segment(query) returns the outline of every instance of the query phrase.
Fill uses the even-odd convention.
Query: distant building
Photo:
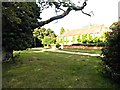
[[[63,34],[58,37],[59,41],[63,40],[62,39],[66,40],[67,38],[68,42],[63,44],[65,45],[69,45],[76,44],[78,43],[77,39],[79,34],[81,39],[83,34],[87,34],[88,35],[89,34],[93,37],[100,37],[100,36],[104,34],[102,33],[109,32],[110,31],[109,27],[107,27],[103,25],[89,25],[88,27],[75,30],[72,30],[64,32]],[[73,43],[72,41],[74,36],[75,40]]]

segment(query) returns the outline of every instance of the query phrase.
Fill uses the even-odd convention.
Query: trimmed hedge
[[[96,43],[86,43],[76,44],[72,44],[72,46],[103,46],[101,47],[105,46],[105,43],[103,42],[100,42]]]

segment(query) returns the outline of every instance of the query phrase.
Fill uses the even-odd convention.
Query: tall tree
[[[34,37],[39,39],[41,42],[42,40],[45,36],[49,36],[50,37],[55,38],[56,36],[54,32],[55,31],[53,31],[49,28],[47,29],[43,27],[43,28],[38,29],[40,28],[38,28],[34,29],[33,34]]]
[[[37,18],[39,18],[39,13],[40,9],[35,2],[2,2],[2,39],[3,55],[3,60],[8,59],[13,56],[12,55],[13,50],[23,50],[27,48],[27,47],[31,47],[32,43],[32,30],[36,27],[38,26],[38,22]]]
[[[52,0],[39,0],[39,8],[38,5],[37,6],[36,2],[2,2],[2,24],[3,30],[2,35],[3,33],[2,42],[3,42],[2,45],[4,53],[3,54],[3,59],[8,59],[13,56],[12,55],[13,50],[23,50],[29,47],[31,47],[32,39],[32,30],[38,27],[44,26],[44,25],[49,23],[55,20],[60,19],[64,17],[70,13],[70,11],[74,10],[76,11],[80,11],[84,14],[90,16],[92,16],[89,14],[84,12],[83,10],[87,4],[87,1],[89,0],[85,0],[79,4],[81,5],[79,6],[77,5],[70,0],[65,0],[67,1],[62,0],[58,0],[53,2],[50,1]],[[56,11],[57,12],[62,11],[63,13],[59,15],[54,16],[50,18],[47,20],[38,22],[38,19],[42,19],[40,17],[40,13],[46,8],[47,8],[54,6]],[[61,8],[62,7],[64,8]],[[64,9],[65,8],[67,9]]]
[[[77,42],[80,43],[81,42],[80,33],[77,38]]]
[[[47,46],[47,49],[49,45],[55,44],[56,40],[57,39],[49,36],[45,36],[42,40],[42,44],[45,46]]]
[[[64,33],[65,31],[66,30],[62,27],[60,31],[60,35]]]

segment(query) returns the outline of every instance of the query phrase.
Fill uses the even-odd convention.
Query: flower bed
[[[64,46],[64,48],[75,48],[88,49],[98,49],[99,50],[103,48],[104,47],[92,46]]]

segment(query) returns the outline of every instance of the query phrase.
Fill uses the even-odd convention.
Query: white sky
[[[50,28],[54,31],[55,31],[56,34],[59,35],[61,27],[64,27],[66,29],[72,30],[81,28],[85,26],[89,25],[89,23],[94,24],[103,24],[107,26],[109,26],[114,22],[118,21],[118,1],[120,1],[120,0],[88,0],[87,5],[84,10],[85,12],[90,13],[88,12],[93,11],[94,15],[93,17],[90,17],[82,13],[80,12],[82,11],[71,11],[67,16],[63,18],[58,20],[58,22],[56,21],[54,21],[44,26],[46,28]],[[56,15],[55,10],[51,8],[51,9],[44,10],[41,15],[43,21],[44,20],[45,20],[51,17]]]

